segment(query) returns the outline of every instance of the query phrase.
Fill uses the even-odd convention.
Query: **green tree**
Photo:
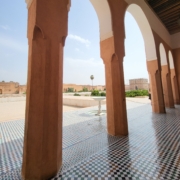
[[[83,87],[83,91],[82,89],[83,92],[88,92],[88,91],[87,87]]]
[[[74,88],[69,88],[68,86],[67,92],[74,92]]]

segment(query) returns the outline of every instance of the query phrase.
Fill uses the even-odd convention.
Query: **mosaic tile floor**
[[[180,106],[178,106],[174,109],[167,109],[167,114],[153,114],[151,111],[151,104],[145,104],[147,105],[131,102],[127,102],[128,113],[129,137],[114,137],[107,134],[106,129],[106,116],[94,116],[92,113],[97,107],[82,109],[64,113],[63,122],[63,166],[60,172],[52,180],[68,179],[83,180],[97,179],[108,180],[176,180],[180,180]],[[22,158],[23,135],[24,125],[24,120],[23,120],[0,123],[0,180],[21,180],[20,173]],[[104,105],[102,109],[106,109]]]

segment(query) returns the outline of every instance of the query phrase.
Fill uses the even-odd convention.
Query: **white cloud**
[[[27,52],[27,44],[23,44],[20,42],[7,36],[1,35],[0,38],[0,45],[4,47],[8,48],[22,52]]]
[[[9,26],[5,25],[0,25],[1,28],[5,30],[9,30],[10,29]]]
[[[69,38],[77,41],[86,45],[86,47],[90,47],[89,46],[91,42],[87,39],[85,39],[79,36],[71,34],[69,34],[68,37]]]

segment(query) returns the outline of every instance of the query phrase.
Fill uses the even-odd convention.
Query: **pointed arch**
[[[109,5],[107,1],[108,0],[90,0],[90,1],[92,4],[97,14],[99,20],[100,32],[100,40],[102,41],[109,38],[113,36],[112,26],[111,13]]]
[[[44,37],[45,39],[44,34],[42,30],[39,26],[35,25],[33,33],[33,39],[40,38],[44,39]]]
[[[171,51],[169,51],[168,55],[169,57],[170,69],[174,69],[174,62],[173,57]]]
[[[111,61],[112,62],[117,62],[118,61],[118,57],[115,52],[112,56]]]
[[[163,44],[161,43],[159,47],[160,54],[160,58],[161,66],[166,65],[167,65],[167,58],[165,49]]]
[[[157,58],[157,56],[155,42],[152,30],[149,23],[147,18],[145,14],[140,6],[136,4],[130,4],[127,9],[126,11],[132,14],[132,15],[135,19],[137,23],[138,24],[140,29],[143,36],[145,48],[146,54],[146,59],[147,61],[156,60]]]

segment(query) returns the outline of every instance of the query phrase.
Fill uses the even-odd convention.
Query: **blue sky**
[[[95,11],[89,0],[72,0],[72,5],[69,14],[69,23],[68,36],[66,40],[64,58],[64,83],[85,84],[91,84],[90,75],[94,74],[94,85],[105,85],[104,63],[100,57],[99,36],[99,25],[97,16]],[[0,0],[1,4],[0,9],[0,81],[15,81],[21,84],[26,84],[27,78],[27,64],[28,50],[26,34],[27,30],[27,12],[25,0],[18,1],[6,0]],[[126,33],[126,39],[125,44],[126,50],[126,54],[124,61],[125,82],[128,83],[128,79],[137,78],[148,78],[148,77],[143,39],[139,28],[131,14],[126,13],[125,21]]]

